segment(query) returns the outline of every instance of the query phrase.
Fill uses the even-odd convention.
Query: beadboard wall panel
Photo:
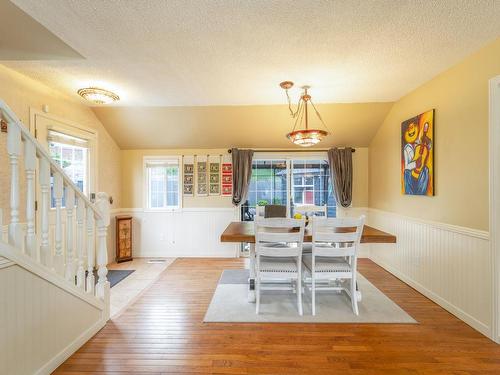
[[[158,212],[133,209],[129,210],[125,209],[121,210],[119,214],[129,214],[133,216],[133,253],[135,257],[236,257],[240,253],[238,244],[220,243],[220,236],[230,222],[239,220],[238,210],[233,208],[185,208],[180,210],[165,212]]]
[[[104,325],[103,314],[102,310],[82,300],[44,279],[15,264],[9,267],[0,268],[0,321],[2,325],[0,329],[0,373],[21,375],[26,374],[48,374],[94,334]]]
[[[489,238],[488,232],[450,225],[416,219],[375,209],[366,209],[369,225],[396,235],[398,244],[370,244],[370,258],[378,264],[485,335],[490,336],[492,316],[492,281]]]

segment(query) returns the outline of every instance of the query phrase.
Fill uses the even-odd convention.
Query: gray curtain
[[[233,205],[238,205],[245,200],[248,192],[252,171],[253,150],[241,150],[235,148],[231,149],[232,159],[233,195],[232,198]]]
[[[344,207],[349,207],[352,201],[352,180],[353,176],[352,167],[352,148],[348,147],[343,149],[333,148],[328,151],[329,166],[330,170],[330,175],[337,203]]]

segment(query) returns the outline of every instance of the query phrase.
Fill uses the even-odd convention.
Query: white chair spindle
[[[76,212],[77,228],[77,247],[78,265],[76,277],[78,287],[83,289],[85,286],[85,280],[84,257],[84,224],[85,204],[82,198],[80,196],[77,200],[77,208]]]
[[[95,249],[94,230],[95,226],[94,213],[90,205],[87,209],[87,215],[86,219],[87,223],[87,278],[86,291],[90,294],[94,294],[95,284],[94,270],[95,260]]]
[[[97,228],[98,244],[97,253],[98,275],[98,281],[96,289],[96,296],[104,300],[109,297],[109,283],[107,280],[107,270],[106,266],[108,261],[106,239],[107,231],[110,221],[110,210],[108,196],[106,193],[99,192],[97,195],[96,207],[101,217],[97,221]]]
[[[49,246],[49,211],[50,189],[50,163],[46,158],[42,157],[39,164],[39,173],[41,196],[40,218],[41,224],[41,238],[40,257],[41,263],[48,267],[52,267],[52,261],[51,252]]]
[[[56,216],[55,239],[55,250],[54,265],[55,269],[60,275],[64,275],[64,264],[62,246],[62,211],[63,185],[63,181],[62,177],[58,172],[54,172],[54,193]]]
[[[22,235],[19,220],[19,203],[20,199],[19,174],[19,158],[21,154],[21,131],[16,124],[10,123],[8,124],[7,145],[7,149],[9,157],[11,169],[10,200],[11,216],[9,226],[9,243],[18,248],[22,248]]]
[[[36,152],[35,145],[29,140],[25,140],[24,145],[24,160],[26,179],[26,217],[27,227],[25,243],[25,248],[26,254],[38,260],[38,255],[36,249],[35,218],[35,184],[34,180],[36,165]]]
[[[75,269],[73,249],[73,216],[75,201],[75,193],[71,186],[66,186],[65,204],[66,212],[67,216],[65,230],[66,228],[66,267],[65,276],[68,281],[75,282]]]

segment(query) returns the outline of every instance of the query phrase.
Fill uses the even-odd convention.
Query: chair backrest
[[[265,205],[263,206],[256,206],[256,216],[259,217],[265,217],[269,218],[278,217],[286,218],[288,216],[287,213],[286,208],[288,207],[281,205]]]
[[[345,256],[352,256],[357,255],[357,251],[360,243],[365,220],[365,215],[358,218],[334,218],[312,217],[312,251],[314,256],[328,256],[332,257]]]
[[[257,255],[279,257],[301,256],[304,235],[305,219],[275,218],[264,218],[257,216],[254,221],[255,231],[255,249]]]
[[[310,216],[318,216],[315,214],[322,213],[325,218],[327,215],[327,205],[320,206],[314,205],[295,205],[294,208],[294,213],[298,213],[303,214]]]

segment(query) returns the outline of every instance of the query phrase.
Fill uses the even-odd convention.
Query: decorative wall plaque
[[[194,156],[184,156],[183,161],[183,194],[186,196],[193,196],[194,194]]]

